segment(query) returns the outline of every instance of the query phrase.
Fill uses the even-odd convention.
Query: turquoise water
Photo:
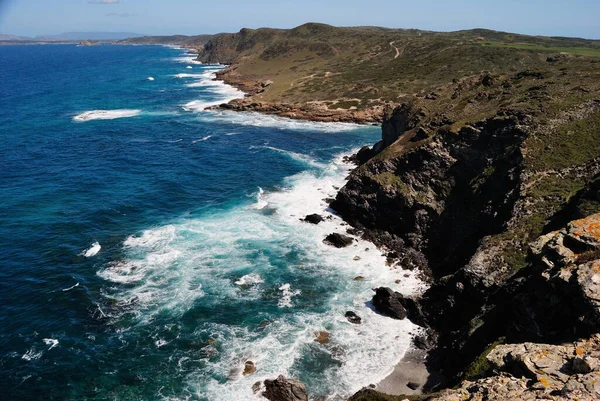
[[[0,46],[0,306],[0,399],[223,400],[257,400],[251,389],[255,382],[281,374],[298,377],[306,383],[312,399],[323,394],[338,400],[383,377],[403,355],[415,327],[409,322],[382,318],[367,308],[373,286],[388,285],[407,294],[420,288],[420,283],[406,272],[385,265],[385,257],[365,241],[340,251],[321,243],[326,234],[346,231],[340,219],[330,213],[324,198],[333,197],[352,167],[343,163],[342,156],[378,138],[379,128],[294,121],[256,114],[206,111],[202,108],[242,95],[234,89],[211,79],[218,66],[200,65],[179,49],[149,46]],[[332,217],[316,227],[298,219],[313,212]],[[351,325],[342,315],[351,309],[364,318],[361,325]],[[332,340],[324,346],[314,341],[314,331],[328,331]],[[241,372],[247,359],[256,363],[257,372],[244,376]]]

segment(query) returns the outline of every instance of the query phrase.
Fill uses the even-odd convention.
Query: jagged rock
[[[345,316],[348,320],[351,323],[356,324],[360,324],[362,320],[356,313],[351,311],[347,311],[345,314]]]
[[[323,242],[329,245],[333,246],[337,248],[341,248],[349,246],[353,243],[353,238],[337,233],[334,233],[330,234],[325,238]]]
[[[304,221],[313,224],[318,224],[324,220],[322,216],[318,214],[309,214],[311,215],[307,215],[304,219]]]
[[[375,289],[376,293],[372,300],[372,302],[376,310],[382,314],[393,318],[402,320],[402,319],[406,318],[407,314],[402,302],[403,298],[402,294],[395,292],[389,288],[385,287]]]
[[[269,400],[274,401],[308,401],[308,397],[305,385],[300,381],[293,379],[286,379],[284,376],[280,375],[276,380],[264,380],[265,390],[262,395]]]
[[[254,394],[258,393],[261,389],[263,383],[259,381],[257,382],[255,382],[252,387],[253,393]]]
[[[365,163],[369,160],[375,155],[372,149],[368,146],[364,146],[357,152],[356,157],[356,161],[357,161],[359,165],[361,165]]]

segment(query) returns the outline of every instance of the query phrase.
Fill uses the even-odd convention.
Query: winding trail
[[[394,45],[395,41],[393,41],[389,43],[392,48],[395,49],[396,54],[395,55],[394,60],[398,58],[400,56],[400,52],[398,48],[395,46]]]

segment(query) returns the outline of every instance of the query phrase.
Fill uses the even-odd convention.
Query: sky
[[[206,33],[235,32],[244,27],[251,28],[267,27],[290,28],[308,22],[319,22],[339,26],[373,25],[394,28],[413,28],[440,31],[448,31],[476,28],[485,28],[533,35],[566,36],[600,39],[600,0],[379,0],[128,0],[0,0],[0,33],[27,36],[58,34],[63,32],[122,31],[153,35],[183,34],[190,35]]]

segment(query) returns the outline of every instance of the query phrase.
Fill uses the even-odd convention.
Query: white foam
[[[300,290],[291,290],[291,284],[287,283],[278,288],[282,292],[282,296],[278,303],[278,308],[288,308],[292,307],[292,297],[302,294]]]
[[[101,246],[98,242],[94,242],[87,250],[83,251],[80,255],[84,256],[85,257],[92,257],[96,255],[101,250]]]
[[[154,81],[154,78],[152,77],[148,77],[147,80],[150,81]]]
[[[200,65],[204,64],[196,59],[197,57],[193,55],[186,55],[184,56],[175,57],[174,60],[177,62],[187,64],[194,64]]]
[[[133,117],[138,116],[141,112],[141,110],[129,109],[117,109],[115,110],[93,110],[84,112],[77,115],[73,117],[73,121],[82,122],[94,120],[106,120],[122,118]]]
[[[76,284],[68,288],[64,289],[61,290],[64,292],[66,292],[71,290],[79,286],[80,285],[78,281]]]
[[[59,340],[50,338],[44,338],[43,340],[44,344],[49,345],[48,351],[59,345]]]
[[[254,112],[242,112],[226,110],[211,110],[207,113],[201,115],[202,120],[217,123],[223,123],[236,124],[244,126],[266,127],[284,130],[317,131],[331,133],[355,130],[365,126],[351,123],[325,122],[317,122],[302,120],[298,120],[282,117]]]
[[[265,208],[268,204],[268,202],[263,199],[264,190],[260,187],[259,186],[259,190],[256,195],[256,202],[253,206],[253,208],[259,210]]]
[[[256,284],[264,283],[264,280],[259,274],[253,273],[242,276],[239,280],[235,281],[235,284],[239,286],[248,286]]]
[[[232,100],[244,97],[244,92],[238,89],[224,83],[223,81],[215,80],[216,76],[215,73],[223,68],[212,68],[210,69],[206,69],[201,73],[196,73],[192,74],[188,73],[182,73],[174,75],[177,78],[193,78],[198,80],[191,83],[186,84],[187,87],[198,88],[209,88],[214,96],[212,100],[194,100],[182,105],[183,110],[191,112],[203,112],[207,108],[230,102]]]
[[[209,136],[206,136],[202,138],[195,140],[192,141],[192,144],[199,143],[197,142],[202,142],[206,141],[212,137],[212,135],[207,135]]]
[[[318,162],[313,158],[307,155],[296,152],[289,151],[282,149],[265,145],[266,146],[251,146],[250,149],[265,149],[277,152],[285,155],[296,161],[300,162],[309,166],[323,169],[327,167],[325,164]]]
[[[30,348],[25,354],[23,354],[21,358],[24,360],[29,361],[38,359],[42,356],[44,352],[42,351],[37,352],[34,347]]]
[[[186,69],[192,69],[193,67],[188,65],[187,67],[186,65]]]
[[[169,314],[175,321],[201,301],[202,305],[256,302],[268,302],[282,309],[281,313],[262,329],[211,322],[203,323],[201,331],[217,339],[220,345],[215,357],[203,359],[202,371],[189,373],[187,386],[200,398],[230,400],[259,400],[252,392],[253,383],[279,375],[296,376],[302,363],[316,353],[323,353],[336,363],[309,381],[311,393],[327,395],[330,400],[344,399],[366,385],[380,381],[390,372],[409,347],[411,336],[419,329],[408,320],[394,320],[379,315],[364,305],[374,296],[371,288],[386,286],[409,296],[425,289],[414,273],[386,264],[386,257],[369,242],[358,240],[350,247],[339,249],[323,244],[322,239],[331,232],[346,232],[341,219],[331,213],[324,198],[335,196],[337,188],[342,186],[351,166],[344,163],[340,154],[334,161],[285,179],[282,190],[270,192],[259,189],[260,198],[276,213],[255,210],[251,200],[247,206],[224,210],[192,218],[184,216],[168,225],[149,229],[126,239],[123,245],[124,260],[120,264],[121,273],[115,273],[113,263],[106,266],[97,273],[111,283],[105,295],[117,303],[130,306],[123,311],[129,321],[132,312],[137,322],[132,327],[154,328],[154,316]],[[331,284],[335,290],[319,295],[323,300],[318,311],[301,308],[314,297],[301,281],[291,281],[294,276]],[[326,219],[317,225],[301,222],[301,218],[312,213],[320,213]],[[239,372],[246,360],[252,360],[258,368],[253,375],[243,376]],[[314,331],[330,332],[330,343],[322,345],[315,342]],[[362,319],[361,325],[350,324],[344,315],[347,310],[355,311]],[[298,256],[297,262],[291,263],[284,257],[291,252]],[[109,312],[112,319],[120,319],[119,309]],[[259,253],[259,249],[269,249],[268,255]],[[190,356],[178,353],[174,358]],[[352,280],[362,275],[363,281]],[[238,373],[230,375],[234,367]],[[114,286],[125,281],[125,286]]]

